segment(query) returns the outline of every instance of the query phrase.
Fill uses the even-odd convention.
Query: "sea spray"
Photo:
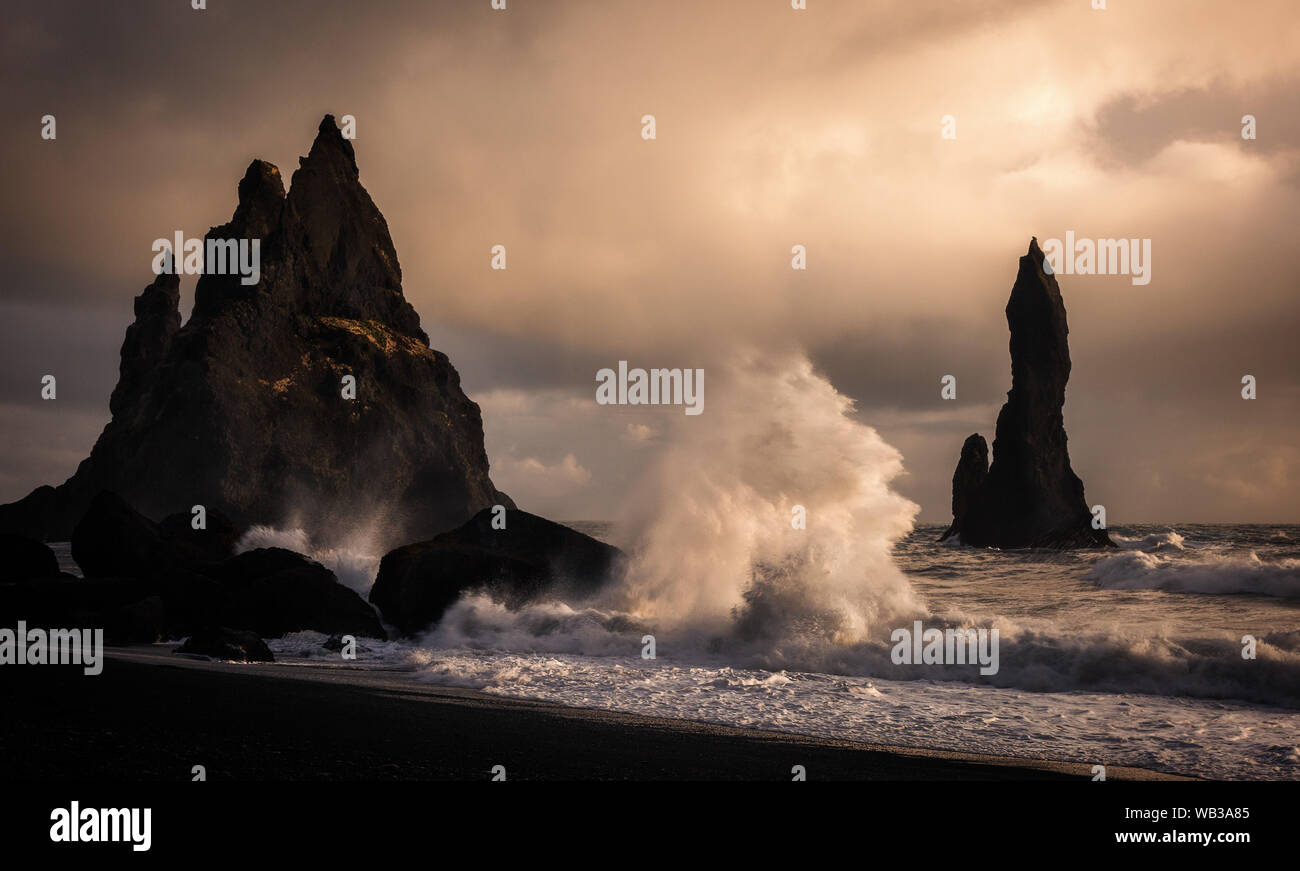
[[[903,470],[901,455],[870,428],[855,419],[852,400],[838,393],[801,352],[737,352],[710,371],[716,383],[707,414],[677,418],[664,439],[668,445],[636,487],[618,517],[617,528],[633,564],[622,583],[581,607],[548,601],[509,611],[483,596],[467,596],[447,613],[425,642],[433,645],[611,652],[651,631],[667,641],[669,652],[730,652],[762,665],[846,668],[861,656],[885,664],[891,628],[926,614],[924,606],[890,556],[894,543],[909,532],[918,507],[889,488]],[[341,582],[365,596],[380,562],[370,546],[373,523],[358,525],[345,542],[315,543],[290,517],[284,527],[254,526],[241,539],[236,550],[276,546],[303,553],[335,572]],[[845,660],[844,653],[863,643],[871,648]]]
[[[235,546],[235,552],[240,553],[259,548],[277,547],[303,554],[333,572],[340,583],[350,588],[365,598],[377,574],[381,556],[374,555],[368,526],[363,526],[344,541],[332,546],[317,546],[303,529],[298,527],[282,528],[264,525],[254,525],[245,532]]]
[[[1156,551],[1164,552],[1168,548],[1153,547],[1144,549],[1133,549],[1098,560],[1087,575],[1103,588],[1122,590],[1158,590],[1171,593],[1190,593],[1219,595],[1250,594],[1300,599],[1300,559],[1263,560],[1253,551],[1242,554],[1208,554],[1187,560],[1158,555]]]
[[[513,663],[483,684],[556,680],[577,663],[603,662],[620,674],[656,673],[658,668],[780,670],[909,681],[952,681],[1043,692],[1099,691],[1242,699],[1300,708],[1300,641],[1267,621],[1247,620],[1259,639],[1257,659],[1240,656],[1242,632],[1204,624],[1178,630],[1145,620],[1079,619],[1082,600],[1095,590],[1097,613],[1109,613],[1104,586],[1087,577],[1091,565],[1129,569],[1133,559],[1200,560],[1219,556],[1216,545],[1168,530],[1120,540],[1121,554],[1009,552],[934,547],[931,531],[893,546],[910,529],[916,508],[889,488],[903,468],[900,455],[853,415],[853,407],[801,355],[742,355],[710,369],[713,388],[707,414],[673,417],[663,452],[631,495],[614,531],[633,559],[626,580],[592,602],[541,601],[513,609],[483,593],[465,595],[420,642],[440,680],[452,680],[468,652]],[[921,619],[927,628],[999,632],[1000,662],[997,674],[984,674],[970,662],[893,663],[891,634]],[[340,573],[340,560],[368,552],[339,546],[321,551],[296,530],[249,531],[240,547],[279,544],[304,551]],[[927,573],[955,579],[929,608],[913,585],[937,593]],[[658,660],[641,659],[643,636],[655,636]],[[358,590],[368,586],[374,570],[361,569]],[[905,575],[894,563],[901,559],[914,573]]]
[[[837,392],[801,353],[739,352],[714,370],[715,385],[707,416],[678,420],[666,438],[669,444],[642,481],[618,520],[633,560],[625,583],[609,595],[606,603],[655,625],[672,629],[691,628],[757,645],[851,645],[871,639],[885,641],[894,622],[924,613],[923,605],[891,558],[891,546],[909,531],[918,508],[888,486],[903,470],[901,455],[871,428],[853,419],[853,401]]]
[[[707,415],[677,419],[664,436],[666,447],[635,486],[614,527],[632,562],[622,582],[580,607],[545,601],[510,610],[483,596],[465,596],[421,641],[435,649],[485,649],[607,656],[639,650],[644,635],[653,635],[660,654],[669,658],[857,674],[897,671],[890,661],[892,630],[929,614],[892,558],[892,546],[910,531],[917,507],[889,487],[903,471],[901,455],[854,415],[853,401],[838,393],[801,353],[737,353],[711,370],[715,385]]]

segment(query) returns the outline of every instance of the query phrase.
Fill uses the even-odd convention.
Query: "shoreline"
[[[193,765],[204,765],[209,780],[264,781],[331,780],[489,780],[494,766],[505,765],[507,780],[791,780],[793,765],[804,765],[809,780],[1091,780],[1091,765],[863,743],[521,700],[412,680],[406,670],[214,662],[181,656],[159,647],[106,648],[103,674],[86,678],[79,668],[0,668],[0,688],[12,714],[0,728],[0,775],[4,780],[189,781]],[[1107,780],[1188,780],[1192,779],[1139,768],[1108,765]]]

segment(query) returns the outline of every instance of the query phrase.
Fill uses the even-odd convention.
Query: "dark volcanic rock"
[[[255,159],[238,186],[239,201],[231,221],[210,231],[207,238],[259,240],[260,281],[243,286],[240,274],[205,274],[198,279],[192,318],[180,327],[176,276],[162,274],[135,299],[136,318],[123,343],[119,382],[109,402],[113,417],[75,475],[55,490],[43,487],[19,503],[0,507],[0,528],[50,540],[65,540],[99,491],[111,490],[150,517],[189,513],[195,504],[226,516],[238,527],[283,521],[288,516],[320,541],[370,520],[387,533],[387,547],[450,529],[491,504],[513,505],[489,480],[480,409],[463,394],[457,372],[446,356],[430,348],[418,316],[402,294],[400,268],[385,219],[361,184],[352,146],[327,115],[286,196],[279,169]],[[356,399],[342,398],[342,378],[356,378]]]
[[[56,504],[59,500],[55,488],[45,485],[37,488],[21,500],[0,506],[0,531],[11,533],[38,540],[66,540],[68,536],[51,536],[46,533],[54,526]]]
[[[1026,255],[1020,258],[1019,271],[1006,308],[1012,364],[1012,387],[998,417],[992,465],[985,470],[987,452],[983,438],[975,434],[966,440],[954,478],[953,505],[954,521],[942,538],[958,535],[964,544],[1005,548],[1037,547],[1058,548],[1113,546],[1105,530],[1094,530],[1082,483],[1071,467],[1063,421],[1065,391],[1071,368],[1065,308],[1056,279],[1043,269],[1043,255],[1034,238]]]
[[[979,433],[969,436],[963,445],[958,465],[953,478],[952,511],[954,518],[964,517],[976,494],[987,480],[989,468],[988,450],[986,440]]]
[[[550,595],[564,596],[567,601],[592,594],[622,570],[625,560],[623,552],[584,534],[520,510],[506,511],[506,529],[492,529],[492,510],[484,510],[463,526],[429,540],[394,549],[384,557],[369,600],[381,610],[384,620],[408,635],[431,627],[464,592],[481,589],[511,607]]]
[[[163,273],[134,300],[135,321],[127,329],[120,356],[119,381],[110,397],[110,411],[115,415],[124,410],[124,403],[139,393],[141,385],[147,381],[153,369],[162,361],[174,335],[180,329],[181,323],[179,312],[179,276],[174,273]]]
[[[274,656],[265,643],[253,632],[223,628],[206,628],[195,633],[176,649],[176,653],[208,656],[216,659],[251,662],[274,662]]]
[[[241,532],[230,519],[218,511],[212,510],[206,512],[204,529],[194,529],[193,524],[193,515],[188,513],[170,515],[162,520],[159,527],[162,534],[180,560],[190,563],[215,562],[228,558],[233,554]]]
[[[165,606],[164,636],[186,635],[192,628],[224,617],[230,610],[230,594],[220,583],[202,574],[206,565],[231,556],[234,541],[226,542],[232,533],[218,516],[211,538],[202,538],[206,531],[191,530],[187,515],[170,517],[161,525],[153,523],[111,492],[101,492],[92,499],[89,507],[72,533],[72,555],[87,578],[133,578]]]
[[[197,571],[181,568],[172,568],[149,579],[148,590],[163,600],[167,611],[167,637],[174,638],[188,634],[196,628],[219,622],[229,622],[233,608],[231,594],[221,583]]]
[[[231,595],[229,623],[255,630],[262,637],[278,637],[293,631],[312,630],[328,634],[348,634],[378,638],[387,637],[374,610],[354,591],[340,584],[331,571],[299,554],[279,548],[265,548],[245,552],[207,570]]]
[[[0,582],[4,582],[29,579],[56,578],[60,576],[57,558],[52,550],[42,542],[20,535],[0,533]]]
[[[151,608],[126,614],[124,620],[131,627],[158,625],[162,633],[173,636],[216,622],[254,631],[265,637],[277,637],[291,631],[308,630],[384,638],[385,633],[373,609],[354,591],[340,584],[332,572],[302,555],[280,548],[258,549],[232,555],[239,531],[220,514],[208,513],[206,530],[193,530],[189,515],[174,515],[155,525],[113,493],[98,493],[73,533],[73,555],[87,577],[131,577],[143,582],[144,595],[154,596],[165,608],[165,620]],[[132,630],[133,641],[149,633]],[[144,596],[138,594],[120,605],[132,603]]]
[[[185,635],[193,626],[204,625],[221,613],[220,605],[190,612],[188,620],[180,608],[174,606],[170,596],[159,593],[158,583],[134,578],[103,578],[81,579],[65,575],[59,578],[0,584],[0,625],[13,626],[20,619],[32,626],[102,628],[108,644],[151,643]]]
[[[190,514],[169,515],[159,525],[141,514],[114,493],[103,491],[95,496],[73,532],[71,542],[72,555],[86,577],[122,576],[157,577],[176,569],[182,573],[231,558],[241,532],[219,512],[208,512],[205,529],[194,529]]]
[[[136,579],[78,579],[63,577],[53,579],[0,583],[0,625],[12,627],[19,620],[25,620],[29,625],[66,628],[81,627],[105,627],[124,609],[149,597],[151,593],[149,585]],[[112,641],[111,633],[106,632],[106,639]]]
[[[118,609],[104,620],[106,642],[113,644],[148,644],[165,641],[172,635],[166,604],[161,597],[155,595],[147,597]]]
[[[86,577],[134,576],[145,577],[171,565],[172,560],[165,546],[160,528],[129,505],[114,493],[104,491],[95,495],[81,519],[73,530],[71,538],[72,556]]]

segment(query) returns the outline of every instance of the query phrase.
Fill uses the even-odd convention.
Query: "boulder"
[[[115,493],[102,491],[92,499],[85,513],[75,527],[71,537],[72,556],[86,577],[134,576],[146,577],[172,565],[171,556],[167,549],[159,526],[135,510]]]
[[[340,584],[331,571],[299,554],[279,548],[265,548],[246,551],[206,570],[230,595],[229,623],[255,630],[261,637],[279,637],[293,631],[312,630],[324,633],[386,638],[386,634],[374,610],[354,591]]]
[[[103,621],[106,643],[117,645],[134,644],[149,644],[165,641],[178,635],[172,632],[166,605],[161,597],[153,594],[109,613]]]
[[[152,592],[148,584],[137,579],[127,578],[81,579],[62,577],[55,579],[31,580],[0,584],[0,625],[12,626],[20,619],[31,625],[71,628],[76,627],[105,627],[111,617],[125,608],[150,596]]]
[[[159,524],[160,531],[181,562],[192,564],[220,561],[233,555],[242,531],[226,516],[217,509],[206,510],[204,529],[195,529],[193,525],[194,516],[191,512],[178,513],[167,516]]]
[[[60,572],[57,559],[53,551],[44,543],[25,536],[5,533],[0,533],[0,582],[31,579],[56,578],[60,576]]]
[[[41,541],[50,540],[67,540],[68,536],[50,536],[49,530],[57,526],[54,520],[58,499],[55,488],[47,485],[42,485],[17,502],[0,505],[0,531],[14,534]]]
[[[385,633],[374,611],[357,593],[339,583],[333,573],[302,555],[280,548],[255,549],[238,555],[230,554],[240,536],[235,525],[218,512],[208,512],[206,530],[193,530],[189,513],[173,515],[157,525],[113,493],[98,493],[74,531],[71,551],[88,578],[129,577],[137,579],[145,594],[156,598],[165,611],[160,617],[150,605],[148,622],[166,637],[174,637],[215,622],[256,632],[265,637],[278,637],[291,631],[306,630],[384,638]],[[140,624],[133,611],[125,622],[133,626]],[[150,634],[148,630],[132,631],[132,639]]]
[[[221,583],[193,569],[174,568],[152,577],[147,586],[151,594],[158,597],[166,607],[166,639],[188,635],[197,628],[214,623],[230,624],[233,611],[233,596]]]
[[[87,577],[132,575],[138,577],[156,576],[177,568],[192,569],[232,557],[241,531],[226,517],[218,511],[207,512],[205,529],[193,529],[191,513],[169,515],[157,524],[136,510],[115,493],[104,491],[95,496],[74,529],[71,542],[72,555]]]
[[[592,595],[624,569],[626,556],[618,549],[569,528],[521,510],[505,510],[505,529],[493,529],[494,512],[486,509],[460,527],[432,539],[398,548],[384,556],[369,600],[380,609],[385,621],[407,635],[431,628],[463,593],[482,590],[511,608],[553,595],[571,602]]]
[[[211,627],[197,631],[174,651],[179,654],[199,655],[221,660],[248,662],[274,662],[274,656],[263,640],[255,633],[243,630],[237,630],[221,627]]]

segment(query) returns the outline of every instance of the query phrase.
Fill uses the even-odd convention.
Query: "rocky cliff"
[[[238,274],[204,274],[198,279],[192,318],[181,327],[178,278],[161,274],[135,299],[135,318],[123,342],[119,382],[110,399],[112,419],[72,478],[57,488],[41,487],[20,502],[0,508],[0,529],[64,540],[99,491],[111,490],[154,519],[201,504],[226,514],[236,525],[293,523],[325,539],[375,521],[382,547],[423,539],[453,527],[491,504],[513,505],[491,482],[479,408],[462,393],[458,373],[444,354],[431,349],[416,312],[403,297],[400,268],[385,219],[361,184],[352,145],[327,115],[286,196],[279,169],[255,159],[238,185],[238,205],[230,222],[209,231],[208,239],[260,239],[260,281],[246,287]],[[344,376],[355,377],[355,400],[343,396]]]
[[[953,480],[953,522],[942,539],[958,536],[964,544],[1005,548],[1035,547],[1058,548],[1113,546],[1105,530],[1092,529],[1092,515],[1085,500],[1083,483],[1071,468],[1063,419],[1065,391],[1071,368],[1065,307],[1056,278],[1044,268],[1043,254],[1034,238],[1026,254],[1020,258],[1018,274],[1006,308],[1012,365],[1012,387],[998,417],[991,466],[987,466],[988,448],[982,436],[975,434],[966,439]]]

